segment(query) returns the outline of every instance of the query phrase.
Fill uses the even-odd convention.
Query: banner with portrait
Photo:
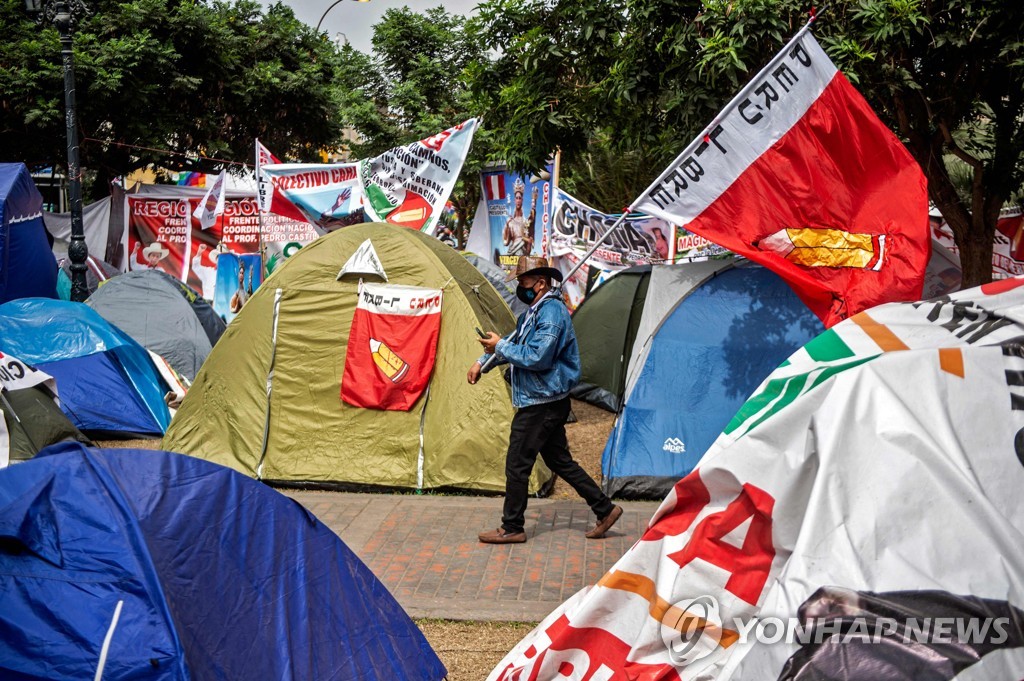
[[[254,195],[227,194],[223,213],[209,229],[203,230],[193,214],[202,199],[203,190],[169,186],[149,186],[141,193],[127,196],[126,200],[127,270],[132,271],[142,269],[159,269],[187,283],[208,300],[216,300],[218,258],[222,253],[251,254],[258,259],[261,240],[268,251],[282,256],[297,249],[290,244],[304,245],[319,237],[313,225],[272,214],[260,215]]]
[[[586,295],[588,279],[601,276],[601,272],[617,271],[638,265],[672,263],[676,245],[674,226],[661,219],[637,214],[626,219],[578,271],[562,285],[568,306],[574,310]],[[553,265],[567,275],[579,261],[615,224],[620,216],[600,212],[559,189],[554,194],[553,211],[547,251]]]
[[[546,255],[545,232],[549,225],[553,183],[538,176],[526,176],[501,168],[480,172],[481,198],[466,249],[487,258],[510,273],[521,255]],[[551,170],[550,164],[545,175],[550,178]]]

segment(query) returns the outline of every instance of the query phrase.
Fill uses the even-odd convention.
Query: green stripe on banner
[[[797,376],[780,379],[769,380],[763,391],[747,400],[726,427],[725,433],[730,434],[739,428],[745,422],[767,408],[781,395],[788,395],[791,390],[791,385],[796,383],[797,394],[807,380],[807,374],[802,374]],[[769,411],[768,415],[775,412],[780,407],[777,405]],[[793,394],[786,402],[787,405],[797,395]]]
[[[728,424],[724,432],[729,435],[740,428],[743,424],[756,416],[761,415],[745,431],[751,431],[770,417],[788,406],[805,391],[803,389],[812,373],[817,373],[805,392],[811,391],[833,376],[877,358],[881,355],[872,355],[845,364],[826,367],[802,374],[784,379],[770,380],[763,391],[748,400]]]
[[[816,377],[809,389],[812,389],[818,386],[826,380],[837,374],[865,363],[881,356],[876,354],[871,356],[862,358],[850,363],[825,368],[820,375]]]
[[[814,361],[825,362],[853,357],[855,354],[833,329],[829,329],[819,335],[806,344],[804,348]]]

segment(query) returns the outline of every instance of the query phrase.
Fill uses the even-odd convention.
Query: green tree
[[[475,72],[472,87],[479,100],[516,123],[513,130],[498,130],[494,144],[509,158],[526,167],[536,163],[557,143],[572,174],[581,155],[593,141],[659,159],[681,150],[807,19],[805,1],[787,0],[491,0],[480,7],[477,33],[492,38],[488,46],[500,54],[495,63]],[[824,48],[904,142],[928,178],[930,196],[948,220],[961,253],[965,287],[990,280],[992,245],[998,211],[1024,184],[1024,45],[1019,28],[1024,24],[1024,4],[1011,0],[835,0],[814,30]],[[517,108],[521,93],[542,74],[539,97]],[[971,185],[958,193],[955,179],[965,163],[970,170]],[[643,179],[649,182],[662,170],[664,163],[647,169]]]
[[[279,3],[264,11],[252,0],[235,2],[182,0],[86,0],[93,12],[77,22],[74,34],[78,115],[82,166],[96,172],[95,194],[105,194],[108,179],[153,164],[175,170],[216,171],[222,164],[199,159],[198,155],[246,162],[253,156],[253,141],[257,136],[279,155],[312,160],[320,149],[336,147],[342,130],[337,114],[340,99],[336,78],[340,63],[335,46],[296,19],[291,9]],[[4,158],[34,165],[66,165],[63,88],[58,33],[51,25],[38,26],[25,15],[22,0],[0,0],[0,137]]]
[[[434,7],[421,14],[406,8],[388,10],[380,22],[374,26],[373,55],[366,55],[347,45],[341,51],[342,66],[339,80],[343,94],[340,119],[359,133],[361,141],[351,145],[351,150],[356,157],[368,157],[431,135],[477,115],[470,102],[463,74],[468,67],[486,60],[482,47],[465,33],[465,18],[447,13],[442,7]],[[480,196],[478,173],[488,157],[490,131],[478,128],[460,178],[450,198],[458,216],[454,230],[460,245],[465,244],[465,226],[472,215]]]

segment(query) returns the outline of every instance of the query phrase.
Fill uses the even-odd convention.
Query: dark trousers
[[[502,528],[510,532],[523,532],[528,495],[528,481],[538,454],[552,471],[568,483],[588,504],[597,517],[601,520],[613,510],[613,503],[600,489],[593,479],[573,460],[569,449],[564,427],[571,409],[570,398],[566,398],[557,401],[518,409],[512,420],[509,448],[506,459],[506,491],[503,510]]]

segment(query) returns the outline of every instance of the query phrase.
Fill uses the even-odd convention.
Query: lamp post
[[[319,32],[321,26],[325,18],[329,11],[339,4],[345,0],[336,0],[327,8],[319,20],[315,30]],[[360,2],[370,2],[370,0],[354,0]],[[25,0],[28,2],[32,0]],[[347,37],[346,40],[347,43]]]
[[[72,48],[72,28],[76,19],[88,12],[82,0],[51,0],[45,3],[41,0],[25,0],[26,10],[40,21],[45,19],[56,27],[60,36],[64,81],[66,129],[67,145],[68,189],[71,217],[71,236],[68,252],[71,263],[71,301],[84,302],[88,295],[86,280],[88,249],[85,241],[82,211],[81,172],[79,164],[79,153],[73,53]]]

